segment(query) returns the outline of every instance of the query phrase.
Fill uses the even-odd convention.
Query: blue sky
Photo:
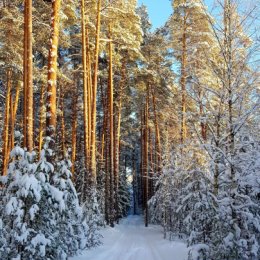
[[[142,3],[146,5],[148,8],[149,16],[154,28],[156,28],[162,26],[166,21],[172,12],[171,1],[167,0],[138,0],[138,4],[141,5]]]
[[[138,0],[138,3],[139,5],[143,3],[144,4],[148,7],[149,16],[154,28],[160,27],[160,26],[164,25],[164,24],[172,12],[171,1],[169,0]],[[205,0],[206,4],[212,1],[213,0]]]

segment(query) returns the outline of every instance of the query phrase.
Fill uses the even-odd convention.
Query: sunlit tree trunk
[[[100,155],[100,162],[103,168],[104,164],[105,152],[105,147],[106,143],[105,141],[107,128],[108,118],[107,98],[107,93],[105,93],[105,92],[102,85],[101,86],[101,90],[103,113],[104,114],[103,118],[102,129],[100,140],[100,147],[99,151]]]
[[[12,76],[11,70],[8,70],[7,73],[7,88],[6,93],[5,112],[5,116],[3,134],[3,140],[2,159],[3,157],[2,174],[5,175],[6,175],[7,171],[7,167],[9,158],[8,150],[9,134],[9,128],[10,112],[10,108],[11,90],[11,74]]]
[[[118,198],[119,188],[119,171],[120,149],[120,145],[121,127],[121,119],[122,103],[122,99],[121,95],[123,95],[120,93],[118,108],[117,119],[117,124],[114,130],[115,137],[114,154],[114,163],[115,187],[115,210],[117,215],[116,218],[118,222],[119,204]]]
[[[27,118],[26,125],[26,131],[27,137],[26,136],[27,147],[28,151],[32,151],[34,145],[33,134],[33,69],[32,42],[32,0],[26,0],[28,13],[27,14],[28,18],[27,19],[27,58],[26,62],[27,70],[27,87],[26,85],[27,91],[27,101],[26,99],[27,105],[27,109],[26,114]]]
[[[86,57],[87,61],[87,93],[88,111],[88,157],[90,157],[91,138],[91,132],[92,134],[91,127],[91,118],[92,112],[91,108],[92,100],[92,78],[91,55],[89,43],[89,35],[88,28],[86,25],[86,49],[87,53]]]
[[[117,194],[117,190],[115,190],[119,187],[114,185],[115,184],[114,180],[116,180],[118,176],[114,176],[114,108],[113,110],[114,104],[114,99],[113,78],[113,55],[112,34],[112,28],[110,23],[109,28],[109,83],[108,87],[109,101],[109,129],[110,137],[109,135],[110,145],[109,143],[110,151],[110,196],[111,194],[110,201],[110,224],[113,228],[115,218],[114,214],[115,204]]]
[[[28,68],[27,64],[28,58],[28,51],[27,53],[28,47],[28,0],[25,0],[24,3],[24,39],[23,62],[23,108],[23,146],[26,147],[27,147],[27,101],[28,83]]]
[[[77,139],[77,102],[78,98],[77,93],[73,93],[72,104],[73,109],[72,116],[72,139],[71,144],[72,142],[72,150],[71,155],[72,169],[73,178],[74,180],[75,168],[76,155]]]
[[[185,15],[183,25],[182,45],[182,49],[181,66],[181,77],[180,81],[181,85],[181,98],[182,96],[181,105],[181,143],[183,144],[187,136],[186,117],[186,76],[187,56],[187,35],[186,37],[187,29],[187,23],[186,18],[187,20],[186,13]]]
[[[21,82],[19,81],[16,87],[16,90],[14,98],[12,98],[12,103],[11,101],[12,107],[10,107],[10,113],[12,117],[12,119],[10,121],[10,140],[9,151],[11,151],[14,147],[14,137],[16,118],[17,111],[19,99],[21,86]]]
[[[156,169],[158,174],[162,173],[161,172],[161,140],[159,127],[158,120],[156,105],[155,92],[153,89],[152,98],[153,106],[154,116],[155,134],[156,135],[155,142],[156,150],[157,166],[156,164],[157,169]]]
[[[56,133],[56,98],[57,76],[57,53],[58,49],[59,31],[59,19],[60,19],[59,15],[61,0],[52,0],[52,11],[51,32],[50,47],[49,51],[48,70],[48,79],[47,90],[46,123],[46,136],[52,138],[53,142],[52,143],[53,147]]]
[[[202,91],[199,86],[198,92],[199,100],[199,113],[201,120],[201,136],[204,141],[208,140],[207,139],[207,125],[203,120],[202,122],[203,114],[204,110],[203,112],[202,94]]]
[[[45,115],[45,87],[43,83],[41,87],[40,100],[40,109],[39,126],[39,153],[41,152],[43,144],[43,135],[44,131]]]
[[[14,116],[14,121],[16,121],[17,112],[20,95],[20,92],[22,83],[20,80],[17,85],[16,90],[14,104],[13,110]]]
[[[61,131],[61,153],[64,158],[66,154],[66,141],[65,119],[64,102],[64,90],[61,86],[60,103],[60,115]]]
[[[83,75],[83,112],[84,132],[84,150],[85,166],[87,170],[88,168],[89,147],[89,139],[88,141],[89,135],[89,126],[88,121],[89,117],[88,116],[89,112],[88,110],[89,106],[88,93],[88,80],[87,63],[87,59],[86,38],[86,32],[85,11],[85,1],[81,0],[81,22],[82,42],[82,55]]]
[[[9,100],[10,101],[9,106],[9,130],[8,145],[8,149],[7,153],[9,157],[9,155],[11,150],[12,150],[14,143],[14,116],[13,109],[14,103],[14,99],[12,95],[12,93]]]
[[[101,14],[100,15],[101,9],[101,0],[98,0],[97,5],[97,9],[96,30],[95,50],[94,65],[93,85],[92,98],[91,119],[91,146],[90,148],[91,162],[90,168],[91,172],[91,176],[93,184],[96,185],[96,109],[97,89],[98,71],[98,67],[99,61],[98,63],[99,55],[99,48],[100,34]]]
[[[109,154],[109,149],[110,151],[109,143],[109,126],[108,121],[107,119],[105,134],[105,217],[108,224],[110,223],[110,201],[111,195],[110,182],[110,178],[111,176],[109,172],[109,159],[110,161]],[[109,108],[108,107],[108,102],[106,102],[106,110],[105,117],[107,117]]]
[[[127,61],[123,60],[121,74],[122,78],[119,84],[118,97],[117,96],[118,102],[117,101],[116,113],[115,126],[114,133],[115,131],[114,158],[114,165],[115,185],[115,208],[117,216],[116,215],[117,222],[118,220],[118,214],[119,208],[118,202],[119,182],[119,169],[120,151],[120,147],[121,127],[121,122],[122,102],[122,96],[123,86],[126,82],[126,62]]]

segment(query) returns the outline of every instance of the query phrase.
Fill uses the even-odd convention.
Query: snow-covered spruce
[[[212,259],[258,259],[260,252],[260,209],[259,205],[260,183],[260,166],[259,162],[260,150],[259,142],[253,140],[253,138],[246,135],[241,134],[238,138],[235,148],[235,152],[232,163],[235,167],[235,177],[233,181],[228,178],[224,179],[222,183],[217,197],[215,200],[218,207],[218,211],[214,219],[214,231],[213,229],[214,236],[211,237]],[[229,177],[229,169],[228,166],[225,170],[225,175]]]
[[[17,259],[36,260],[41,259],[52,260],[63,260],[89,245],[88,238],[90,235],[90,231],[86,222],[83,217],[82,209],[79,205],[77,195],[70,179],[71,174],[69,170],[70,163],[67,158],[55,167],[46,160],[46,156],[50,156],[52,152],[49,148],[49,144],[51,140],[47,138],[38,163],[35,163],[35,152],[29,153],[17,145],[11,153],[11,162],[10,162],[7,176],[1,178],[1,182],[4,186],[1,193],[2,198],[0,222],[0,251],[1,259]]]
[[[99,231],[99,226],[104,222],[103,217],[103,216],[100,211],[100,207],[98,202],[97,199],[97,191],[95,187],[91,187],[86,193],[85,201],[84,202],[82,206],[83,210],[83,215],[88,225],[89,231],[87,235],[87,247],[93,247],[98,245],[101,243],[100,240],[101,236],[98,231]]]
[[[188,147],[188,152],[184,150],[187,159],[181,161],[176,151],[165,163],[163,173],[160,177],[157,184],[157,191],[154,196],[150,201],[150,206],[151,220],[162,225],[165,231],[165,237],[168,236],[171,240],[173,235],[177,235],[187,239],[187,243],[189,247],[189,260],[223,260],[221,259],[236,260],[246,259],[255,260],[259,256],[260,210],[259,205],[260,183],[259,151],[259,143],[254,141],[247,136],[241,136],[240,141],[236,146],[233,162],[235,166],[235,179],[231,182],[229,171],[229,163],[225,161],[227,157],[224,152],[222,158],[219,162],[219,167],[222,171],[222,176],[217,195],[214,189],[212,174],[208,169],[213,169],[210,165],[206,167],[200,168],[196,154],[200,156],[199,160],[203,160],[203,150],[196,151],[195,146]]]
[[[1,181],[4,186],[3,191],[3,211],[1,212],[1,216],[3,224],[3,229],[6,236],[5,242],[6,242],[1,253],[1,259],[41,259],[46,256],[46,250],[48,246],[50,246],[53,239],[51,230],[52,226],[47,223],[53,221],[50,207],[48,217],[43,212],[39,213],[40,204],[43,203],[43,194],[45,191],[46,187],[43,182],[36,177],[36,172],[37,166],[34,162],[35,154],[27,152],[18,146],[16,146],[11,153],[11,162],[10,162],[7,176],[2,178]],[[48,209],[48,201],[46,198],[44,209]]]
[[[54,185],[62,194],[62,198],[64,202],[65,210],[64,209],[60,215],[59,213],[58,219],[57,226],[60,231],[59,248],[61,257],[64,253],[70,256],[75,254],[79,251],[89,246],[88,236],[91,233],[88,225],[83,215],[83,211],[79,204],[79,200],[74,186],[71,180],[72,175],[70,170],[71,164],[67,154],[63,160],[57,164],[57,170],[53,176],[52,180]]]
[[[104,214],[102,214],[100,203],[104,198],[102,192],[96,188],[91,179],[91,175],[84,166],[84,158],[82,157],[80,162],[77,166],[76,172],[78,173],[74,180],[76,183],[77,191],[79,195],[80,199],[80,203],[82,207],[82,211],[83,217],[86,222],[88,226],[87,239],[87,243],[86,245],[88,248],[97,246],[101,243],[100,239],[101,237],[99,233],[99,227],[104,225]]]

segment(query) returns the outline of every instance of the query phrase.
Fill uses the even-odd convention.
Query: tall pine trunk
[[[27,96],[26,101],[27,105],[26,114],[27,119],[26,122],[26,135],[27,133],[26,142],[26,146],[29,151],[32,151],[34,145],[33,134],[33,72],[32,41],[32,0],[26,0],[27,7],[26,7],[28,12],[27,15],[27,35],[26,33],[27,39],[27,58],[26,62],[27,70],[26,69],[27,75],[27,81],[26,92]]]
[[[181,144],[183,144],[187,136],[186,117],[186,76],[187,56],[187,35],[186,37],[187,30],[187,26],[186,15],[185,15],[183,23],[183,27],[182,44],[182,48],[181,67],[181,77],[180,81],[181,85],[181,98],[182,96],[181,105]]]
[[[72,147],[71,157],[72,169],[73,178],[74,180],[75,168],[76,155],[77,139],[77,102],[78,98],[77,93],[72,93],[74,94],[72,100],[72,105],[73,109],[72,114],[72,141],[71,139]]]
[[[60,115],[61,133],[61,153],[64,158],[66,154],[66,136],[65,123],[65,119],[64,102],[64,89],[61,85],[60,92],[61,90],[60,97],[60,105],[59,103],[60,109]]]
[[[44,131],[45,115],[45,87],[43,83],[41,87],[40,100],[40,108],[39,125],[39,146],[38,144],[39,153],[41,152],[43,144],[43,135]]]
[[[11,77],[12,73],[10,69],[8,69],[7,74],[7,88],[6,93],[5,112],[4,128],[3,133],[3,142],[2,157],[3,161],[2,168],[2,174],[5,175],[7,174],[7,168],[9,157],[8,151],[9,135],[9,128],[10,112],[10,108],[11,90]]]
[[[144,167],[145,167],[144,172],[144,189],[145,217],[145,226],[148,227],[148,218],[149,220],[148,211],[148,203],[149,183],[149,142],[149,135],[149,128],[148,124],[149,116],[149,84],[147,87],[147,93],[145,107],[145,113],[144,124],[145,122],[144,131],[144,162],[145,160]]]
[[[14,146],[14,142],[15,136],[14,137],[15,132],[15,128],[16,118],[17,111],[19,100],[21,84],[20,80],[17,84],[16,89],[15,95],[12,101],[13,106],[9,108],[13,111],[12,112],[10,111],[12,118],[12,120],[10,122],[10,136],[11,134],[10,140],[10,144],[9,151],[11,151],[12,150]]]
[[[200,121],[201,129],[201,136],[204,141],[208,140],[207,139],[207,124],[203,121],[202,120],[204,110],[203,112],[202,94],[202,91],[200,87],[199,87],[198,91],[199,103],[199,112],[201,123]]]
[[[91,106],[92,102],[92,78],[91,55],[89,43],[89,34],[87,24],[86,27],[86,49],[87,55],[86,53],[87,65],[87,93],[88,111],[88,157],[90,157],[91,138],[91,120],[92,110]],[[89,165],[88,166],[89,168]]]
[[[91,137],[90,156],[91,156],[90,160],[91,166],[90,164],[91,176],[92,182],[95,187],[96,183],[96,114],[97,106],[96,108],[97,90],[98,71],[99,59],[99,46],[100,36],[101,16],[101,0],[98,0],[97,4],[97,8],[96,29],[95,49],[94,66],[93,84],[92,93],[92,98],[91,119]]]
[[[114,185],[114,178],[116,178],[116,176],[114,176],[114,108],[113,110],[114,105],[114,101],[113,76],[113,55],[112,34],[112,28],[110,23],[109,28],[109,82],[108,88],[109,100],[109,123],[110,141],[109,145],[110,149],[110,198],[110,224],[113,228],[114,224],[115,215],[114,217],[115,202],[115,198],[117,195],[117,191],[115,186]]]
[[[126,81],[126,66],[125,61],[124,59],[122,66],[122,72],[121,70],[122,76],[122,80],[120,81],[119,88],[118,96],[117,115],[117,120],[115,120],[115,126],[114,133],[115,137],[114,144],[114,162],[115,190],[115,203],[116,219],[118,222],[119,215],[118,217],[119,211],[119,203],[118,199],[119,185],[119,171],[120,151],[120,139],[121,133],[120,135],[121,129],[121,122],[122,102],[122,94],[123,86]]]
[[[12,150],[14,143],[14,112],[13,114],[14,99],[12,95],[12,93],[9,100],[10,104],[9,102],[9,130],[8,145],[8,149],[7,153],[9,157],[9,155],[11,150]]]
[[[86,37],[86,32],[85,11],[85,1],[81,0],[81,22],[82,42],[82,51],[83,79],[83,112],[84,132],[84,150],[85,168],[88,169],[89,148],[89,139],[88,141],[89,135],[89,126],[88,122],[89,118],[88,115],[90,111],[87,109],[89,109],[88,102],[89,102],[88,97],[88,81],[87,62],[87,58]]]
[[[156,149],[155,147],[156,155],[156,168],[157,174],[160,174],[161,172],[161,142],[160,131],[158,121],[157,111],[156,106],[155,91],[153,88],[152,97],[153,106],[154,116],[155,134],[156,135],[155,139],[155,143]]]
[[[47,95],[46,118],[46,136],[52,138],[52,142],[51,148],[54,148],[54,143],[56,132],[56,125],[57,121],[56,116],[56,98],[57,76],[57,57],[58,51],[59,29],[59,19],[60,19],[59,15],[61,0],[52,0],[52,7],[51,28],[51,32],[50,45],[48,63],[48,74]]]
[[[28,83],[28,65],[27,67],[28,54],[27,49],[28,51],[28,0],[25,0],[24,3],[24,33],[23,60],[23,146],[26,147],[27,147],[27,101]]]

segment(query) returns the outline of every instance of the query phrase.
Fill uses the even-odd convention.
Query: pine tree
[[[210,45],[213,50],[214,44],[214,39],[210,23],[207,17],[207,11],[201,1],[177,0],[172,2],[174,12],[169,23],[171,28],[172,42],[175,57],[180,64],[180,78],[181,100],[181,116],[180,139],[183,144],[189,133],[187,127],[187,116],[191,109],[191,105],[186,105],[190,102],[188,88],[189,90],[189,85],[193,83],[196,92],[196,99],[198,99],[200,117],[203,117],[203,89],[197,81],[197,79],[206,75],[207,71],[205,65],[207,58],[205,60],[205,53]],[[206,139],[206,132],[205,123],[201,118],[201,130],[202,138]],[[208,57],[209,60],[212,57]]]

